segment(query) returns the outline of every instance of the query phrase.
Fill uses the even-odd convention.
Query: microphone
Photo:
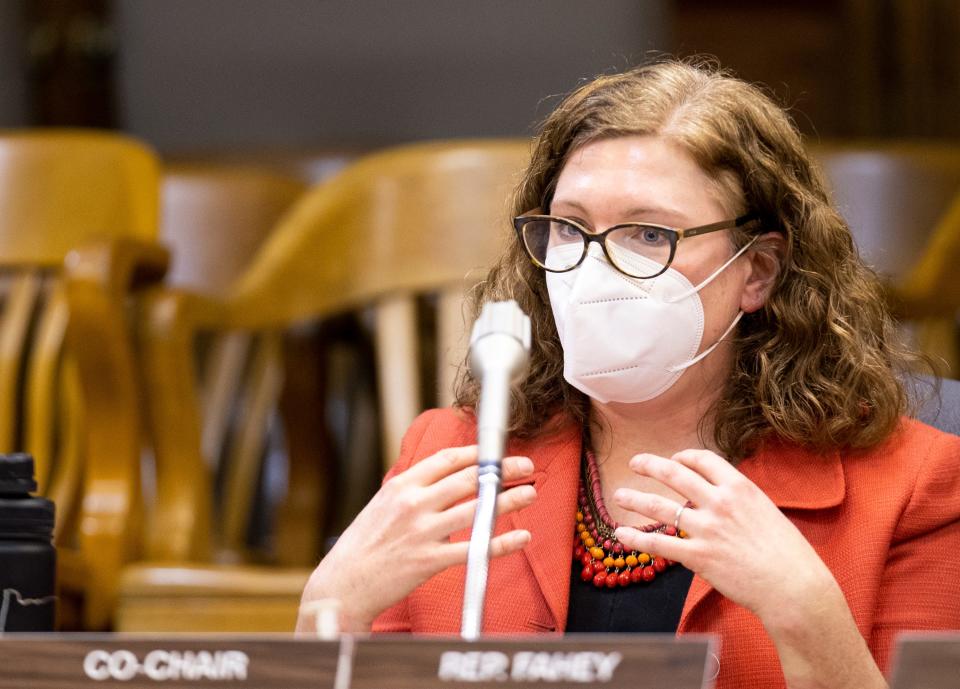
[[[521,378],[528,366],[531,332],[529,318],[513,300],[486,303],[473,327],[470,344],[469,362],[471,373],[480,383],[481,390],[477,418],[478,468],[478,500],[469,545],[461,630],[461,637],[475,641],[480,635],[489,561],[489,548],[493,531],[497,496],[501,486],[501,464],[505,448],[510,409],[510,387]]]

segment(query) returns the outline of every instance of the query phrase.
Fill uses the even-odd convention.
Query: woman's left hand
[[[613,497],[621,507],[669,525],[678,524],[688,537],[682,539],[657,533],[646,533],[631,527],[619,527],[615,535],[625,547],[654,554],[680,563],[702,577],[726,597],[754,612],[767,627],[790,626],[806,613],[805,607],[834,599],[840,589],[829,570],[803,535],[762,491],[727,461],[707,450],[686,450],[669,459],[649,454],[636,455],[630,462],[631,469],[637,473],[657,480],[689,500],[689,506],[681,510],[682,504],[664,497],[630,489],[618,489]]]

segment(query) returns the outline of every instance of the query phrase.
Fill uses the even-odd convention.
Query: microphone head
[[[498,369],[505,370],[512,382],[518,380],[527,369],[531,339],[530,319],[520,308],[515,300],[508,301],[488,302],[484,304],[480,315],[474,324],[471,337],[469,362],[472,375],[476,378],[481,378],[487,372]]]

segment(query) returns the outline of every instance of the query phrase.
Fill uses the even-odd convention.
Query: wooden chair
[[[140,442],[139,396],[126,301],[133,287],[160,280],[166,268],[167,253],[155,243],[157,231],[158,165],[154,153],[135,140],[115,134],[65,130],[32,130],[0,132],[0,411],[0,451],[26,450],[35,455],[40,491],[55,501],[58,513],[55,528],[62,621],[66,625],[100,630],[110,622],[120,567],[134,554],[139,534]],[[82,598],[82,616],[72,619],[67,601]]]
[[[836,202],[850,225],[862,257],[887,279],[890,300],[900,318],[911,323],[917,345],[929,354],[944,361],[955,376],[960,369],[960,344],[957,331],[957,315],[960,310],[960,288],[950,269],[960,260],[960,145],[942,142],[895,142],[880,144],[821,144],[811,149],[821,163],[833,188]]]
[[[307,189],[307,183],[275,166],[205,162],[171,164],[163,171],[161,213],[161,236],[175,259],[165,284],[211,297],[226,297],[232,282],[241,276],[282,216]],[[251,406],[242,404],[243,400],[265,398],[278,403],[275,376],[263,372],[281,370],[285,358],[298,357],[299,350],[273,335],[234,330],[204,332],[196,352],[200,417],[203,421],[201,451],[211,469],[230,464],[229,452],[249,453],[248,445],[230,446],[231,427],[244,428],[250,421]],[[303,491],[299,509],[314,516],[319,508],[317,491]],[[296,386],[283,387],[286,405],[308,405],[315,400],[294,395]],[[301,542],[283,543],[284,554],[300,546]],[[250,360],[260,362],[251,371]],[[312,362],[296,361],[302,367]]]
[[[464,289],[481,276],[508,236],[509,193],[529,156],[528,141],[496,140],[410,145],[366,157],[311,191],[283,218],[249,268],[224,299],[206,298],[183,291],[165,291],[154,296],[143,344],[151,422],[157,442],[157,502],[147,561],[126,570],[116,628],[127,631],[229,630],[292,630],[300,594],[310,569],[223,565],[223,561],[244,561],[243,540],[261,462],[266,418],[282,384],[303,384],[303,373],[270,367],[267,356],[248,362],[249,369],[270,382],[261,396],[250,400],[251,421],[243,425],[244,437],[229,443],[236,449],[222,472],[220,510],[211,497],[213,480],[202,450],[203,422],[191,347],[201,331],[243,330],[273,336],[352,309],[366,308],[375,332],[383,429],[382,463],[389,463],[398,453],[400,435],[422,408],[418,350],[417,295],[430,293],[437,323],[438,379],[447,390],[465,350],[461,304]],[[290,463],[289,501],[304,487],[312,489],[326,477],[309,474],[309,462]],[[453,396],[446,390],[439,398],[446,403]],[[159,612],[176,608],[176,617]],[[316,563],[316,550],[305,564]]]
[[[225,295],[232,282],[243,273],[279,219],[306,190],[308,186],[295,177],[257,166],[214,163],[167,165],[162,172],[160,233],[163,243],[170,249],[173,259],[165,284],[211,295]]]
[[[242,168],[251,167],[261,171],[269,171],[285,177],[292,177],[311,185],[315,185],[332,177],[358,158],[371,152],[370,147],[350,146],[333,147],[328,146],[291,149],[270,149],[253,152],[240,150],[232,151],[207,152],[200,155],[188,154],[171,157],[168,162],[178,168],[201,167]]]

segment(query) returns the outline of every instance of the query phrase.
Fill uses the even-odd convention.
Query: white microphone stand
[[[489,562],[489,550],[494,527],[497,497],[501,487],[501,464],[505,448],[510,409],[510,387],[527,369],[531,336],[529,319],[514,300],[486,303],[472,330],[469,361],[472,374],[480,381],[481,389],[478,414],[478,500],[469,545],[461,630],[461,636],[468,641],[480,638]]]

